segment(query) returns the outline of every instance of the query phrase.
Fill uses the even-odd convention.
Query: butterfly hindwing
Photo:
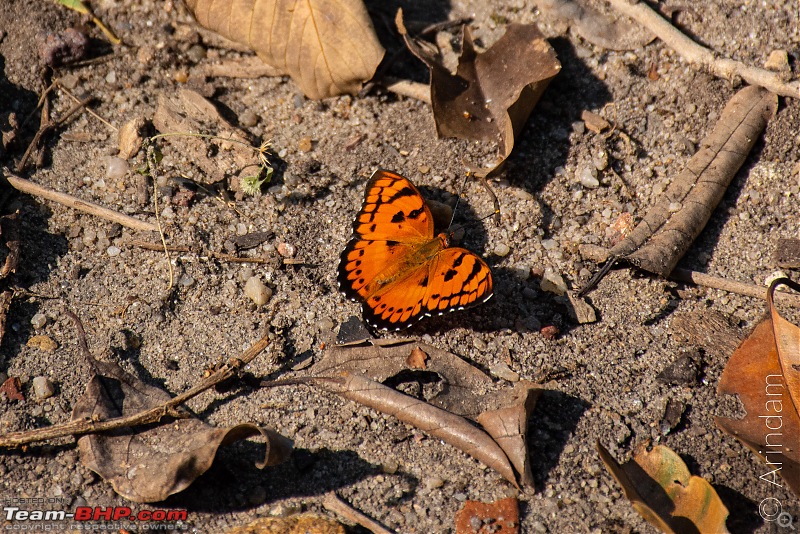
[[[484,302],[492,296],[493,283],[490,269],[482,259],[470,251],[458,247],[443,249],[429,265],[429,281],[424,304],[429,314],[433,315],[465,308],[478,303]]]
[[[392,240],[402,242],[423,242],[433,239],[433,219],[430,211],[420,193],[410,181],[398,174],[383,170],[377,170],[367,184],[364,202],[353,226],[355,236],[368,240]]]

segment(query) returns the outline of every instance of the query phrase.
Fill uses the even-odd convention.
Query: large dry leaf
[[[371,383],[377,386],[350,391],[350,387],[361,388],[361,382],[336,380],[334,390],[343,396],[382,412],[388,413],[427,431],[433,428],[442,434],[435,435],[479,459],[516,483],[506,463],[510,462],[523,485],[533,484],[526,440],[528,419],[542,390],[537,385],[526,381],[517,382],[513,388],[507,387],[487,392],[492,386],[491,378],[456,355],[412,339],[401,340],[373,340],[333,346],[326,350],[325,357],[310,369],[310,375],[317,377],[338,377],[356,374],[369,378]],[[426,377],[436,376],[434,392],[426,396],[424,401],[402,394],[377,382],[398,383],[405,378],[411,382],[419,371]],[[498,446],[505,458],[501,469],[497,468]],[[465,418],[478,422],[485,432],[477,428]],[[331,383],[324,379],[319,383],[331,390]],[[484,450],[469,444],[474,442],[486,447]],[[399,413],[410,408],[410,413]]]
[[[679,534],[695,532],[723,534],[729,532],[724,524],[729,512],[711,485],[706,480],[691,474],[682,459],[672,450],[662,445],[656,446],[650,452],[644,447],[638,448],[630,461],[620,465],[598,440],[596,444],[601,459],[612,475],[622,487],[625,495],[639,514],[663,532]]]
[[[158,502],[188,487],[194,480],[210,468],[219,447],[256,435],[265,437],[267,448],[264,460],[256,464],[259,468],[280,463],[287,458],[291,450],[291,441],[277,433],[251,424],[241,424],[226,428],[215,428],[195,418],[184,418],[166,424],[137,428],[127,428],[104,433],[83,436],[78,441],[81,460],[84,465],[111,483],[115,491],[127,499],[137,502]],[[87,418],[103,420],[135,414],[165,403],[171,398],[166,392],[142,382],[112,363],[95,361],[98,371],[88,384],[86,393],[75,405],[72,416],[73,420]]]
[[[462,51],[456,73],[452,74],[443,63],[437,51],[431,49],[428,44],[409,37],[398,16],[398,26],[409,49],[430,68],[431,102],[438,135],[442,137],[454,137],[471,140],[498,142],[500,149],[497,165],[489,171],[481,170],[480,175],[489,175],[499,169],[514,147],[515,140],[549,82],[562,69],[553,49],[534,24],[510,24],[502,37],[484,53],[477,54],[469,27],[464,27]]]
[[[771,294],[778,281],[770,287],[770,315],[757,325],[750,335],[732,355],[721,376],[718,388],[719,395],[737,395],[746,413],[742,419],[719,417],[714,419],[721,429],[735,437],[752,450],[767,464],[759,477],[762,481],[782,487],[780,476],[796,495],[800,495],[800,430],[800,412],[797,408],[800,391],[797,380],[800,346],[800,329],[779,316],[772,303]]]
[[[187,4],[200,24],[255,51],[264,62],[291,77],[307,97],[316,99],[359,91],[362,83],[372,77],[385,52],[379,42],[368,14],[361,0],[242,0],[235,2],[224,0],[186,0]]]
[[[164,139],[174,147],[175,153],[166,154],[177,160],[189,160],[200,169],[198,174],[202,182],[213,183],[223,180],[226,176],[243,172],[252,172],[256,159],[247,133],[233,125],[223,117],[211,102],[195,91],[182,89],[175,94],[162,93],[158,96],[157,107],[153,117],[153,124],[160,133],[177,135],[167,135]],[[217,139],[209,140],[195,136],[179,134],[201,134],[214,135]],[[212,157],[209,153],[209,143],[217,144],[219,149]],[[233,142],[224,141],[230,138]]]
[[[737,93],[726,105],[715,128],[702,142],[702,147],[690,160],[683,171],[675,177],[656,205],[652,207],[627,238],[608,251],[609,261],[621,258],[644,270],[666,277],[673,269],[702,230],[756,141],[777,109],[777,96],[760,87],[748,86]]]

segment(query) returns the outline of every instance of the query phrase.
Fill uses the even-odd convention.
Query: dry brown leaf
[[[26,346],[31,347],[37,348],[41,350],[46,352],[53,353],[58,348],[58,344],[54,340],[48,336],[44,335],[34,335],[27,341]]]
[[[724,524],[729,512],[711,485],[703,478],[692,476],[682,459],[674,451],[660,444],[648,452],[645,447],[638,447],[630,461],[620,465],[598,440],[596,444],[601,459],[613,476],[622,487],[624,493],[639,514],[663,532],[679,534],[691,532],[723,534],[729,532]]]
[[[252,171],[256,160],[248,134],[234,126],[223,117],[212,103],[197,92],[187,89],[182,89],[175,95],[160,94],[153,120],[153,125],[161,134],[210,134],[222,139],[209,140],[183,135],[168,136],[164,138],[180,153],[174,158],[188,160],[199,167],[198,175],[206,182],[213,183],[223,180],[227,175],[240,173],[244,168],[248,172]],[[220,149],[213,157],[209,157],[209,142],[218,145]],[[237,142],[228,142],[223,139],[230,139]]]
[[[737,93],[726,105],[715,128],[701,143],[702,148],[691,158],[682,172],[676,176],[657,204],[653,206],[628,237],[609,251],[609,258],[623,258],[639,268],[666,277],[672,270],[702,230],[756,141],[777,109],[777,96],[760,87],[748,86]]]
[[[797,407],[800,396],[800,386],[798,382],[800,345],[800,329],[782,318],[777,312],[772,301],[772,294],[777,284],[786,283],[785,279],[774,282],[769,288],[769,301],[770,315],[762,321],[732,355],[721,376],[718,388],[719,395],[737,395],[746,413],[743,419],[718,417],[714,420],[722,430],[735,437],[761,457],[766,464],[765,472],[758,477],[767,482],[780,486],[779,474],[796,495],[800,495],[800,448],[795,445],[800,442],[800,412]],[[800,290],[797,284],[789,283],[791,287]]]
[[[630,50],[642,47],[655,39],[655,35],[626,20],[617,19],[612,16],[604,14],[576,0],[538,0],[537,7],[547,16],[556,18],[569,25],[572,30],[582,38],[598,46],[612,50]]]
[[[166,424],[134,429],[126,428],[101,434],[82,436],[78,441],[81,460],[84,465],[111,483],[115,491],[127,499],[137,502],[158,502],[184,489],[211,467],[219,447],[256,435],[264,436],[267,446],[264,461],[255,464],[260,468],[285,461],[291,450],[291,441],[277,433],[251,424],[242,424],[226,428],[215,428],[192,416]],[[72,420],[85,418],[103,420],[135,414],[165,403],[171,398],[166,392],[142,382],[112,363],[95,361],[98,372],[91,380],[84,395],[74,406]]]
[[[22,393],[22,387],[20,379],[16,377],[8,377],[0,387],[0,393],[4,394],[8,400],[13,400],[24,401],[25,399]]]
[[[437,427],[443,434],[437,436],[495,468],[507,478],[510,471],[509,462],[517,472],[523,484],[532,485],[526,440],[528,419],[542,390],[536,384],[526,381],[517,382],[513,387],[485,393],[492,385],[491,377],[453,354],[410,338],[410,340],[378,340],[332,346],[326,350],[324,358],[311,368],[310,374],[315,377],[332,377],[351,376],[354,372],[370,378],[377,387],[361,391],[348,391],[350,387],[361,387],[360,383],[338,381],[335,389],[337,393],[383,412],[391,414],[424,430]],[[425,402],[403,394],[377,383],[400,383],[414,380],[413,371],[421,372],[429,383],[431,375],[438,377],[434,393],[425,396]],[[409,356],[418,351],[427,356],[425,371],[415,370],[409,363]],[[482,451],[463,444],[475,439],[474,430],[481,434],[480,443],[489,447]],[[406,407],[406,403],[414,407],[411,414],[398,414],[398,404]],[[488,436],[468,422],[465,417],[481,423]],[[502,469],[497,468],[498,446],[504,455]],[[322,379],[321,385],[331,389],[327,379]],[[414,421],[402,417],[420,417]],[[490,435],[493,442],[486,442]]]
[[[464,506],[455,516],[455,524],[456,534],[478,534],[482,533],[505,534],[515,534],[520,531],[519,512],[519,505],[516,498],[510,497],[490,503],[484,503],[476,501],[467,501]],[[480,529],[476,529],[475,525],[480,525]]]
[[[437,51],[432,50],[428,44],[408,36],[398,15],[398,27],[409,50],[430,68],[431,102],[438,135],[442,137],[454,137],[471,140],[497,142],[500,147],[499,161],[492,170],[481,169],[476,174],[487,176],[498,171],[513,149],[515,140],[549,82],[562,69],[553,49],[534,24],[510,24],[502,37],[484,53],[477,54],[469,27],[464,27],[462,51],[456,73],[452,74],[443,63]]]
[[[361,84],[373,76],[385,52],[376,35],[367,11],[360,0],[245,0],[233,3],[223,0],[187,0],[187,4],[200,24],[255,51],[264,62],[291,77],[307,97],[316,99],[360,91]]]

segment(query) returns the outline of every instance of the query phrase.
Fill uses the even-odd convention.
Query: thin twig
[[[324,508],[339,515],[344,518],[357,524],[375,534],[393,534],[393,532],[387,529],[379,523],[360,512],[341,499],[333,492],[326,493],[322,503]]]
[[[135,239],[130,239],[123,244],[138,247],[147,250],[162,251],[166,250],[170,252],[191,253],[195,253],[199,255],[204,255],[217,260],[234,263],[246,263],[265,264],[270,263],[270,259],[254,257],[254,258],[240,257],[212,251],[201,253],[193,250],[189,247],[176,245],[165,245],[153,243],[147,241]]]
[[[669,46],[691,63],[708,68],[714,75],[726,79],[730,79],[737,75],[750,84],[763,87],[776,94],[789,97],[800,98],[800,81],[786,82],[781,74],[758,68],[727,58],[719,57],[712,51],[694,42],[643,2],[627,0],[609,0],[612,7],[622,14],[632,18],[655,34]]]
[[[92,202],[79,199],[71,195],[55,191],[44,187],[6,171],[2,174],[14,188],[22,192],[37,196],[66,206],[75,209],[115,222],[135,230],[148,231],[156,231],[159,229],[154,225],[109,209]]]
[[[75,104],[68,110],[64,116],[56,120],[50,120],[39,129],[24,153],[22,158],[16,168],[17,172],[22,172],[26,168],[28,160],[32,152],[38,145],[42,137],[68,120],[73,114],[82,109],[94,98],[88,96],[87,98]],[[43,114],[43,119],[46,117]]]
[[[102,421],[83,419],[33,430],[8,433],[0,436],[0,447],[12,448],[36,442],[71,436],[77,437],[82,435],[107,431],[119,428],[126,428],[159,422],[165,416],[178,417],[184,416],[175,409],[188,400],[224,381],[230,379],[241,368],[250,362],[270,344],[269,336],[264,336],[238,358],[231,358],[221,368],[205,379],[201,383],[180,395],[160,405],[129,416],[120,417]]]
[[[114,131],[118,133],[119,129],[104,119],[90,108],[86,108],[86,111],[91,115]],[[80,102],[80,100],[63,85],[58,78],[54,83],[72,99],[76,102]]]
[[[669,278],[678,281],[726,291],[743,295],[765,299],[767,298],[767,288],[755,284],[738,282],[719,277],[681,268],[676,268],[670,273]],[[784,292],[775,292],[774,297],[775,302],[796,307],[800,307],[800,295],[786,293]]]
[[[393,78],[387,76],[381,81],[386,89],[397,94],[417,99],[430,105],[431,104],[430,89],[429,85],[402,79]]]

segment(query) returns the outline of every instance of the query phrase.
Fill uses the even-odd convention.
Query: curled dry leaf
[[[784,279],[774,281],[769,290],[769,314],[740,345],[732,355],[721,376],[718,388],[719,395],[737,395],[746,413],[743,419],[720,417],[715,418],[717,425],[727,433],[735,437],[761,457],[766,464],[764,472],[758,477],[765,482],[781,486],[779,474],[795,494],[800,496],[800,429],[800,338],[800,328],[788,322],[777,313],[771,296],[776,286],[785,283],[800,291],[800,286]]]
[[[409,50],[430,68],[431,102],[438,135],[442,137],[454,137],[471,140],[496,142],[500,145],[499,164],[489,171],[482,169],[479,175],[487,176],[497,171],[511,153],[515,140],[549,82],[560,71],[561,66],[553,49],[534,24],[510,24],[502,37],[484,53],[476,53],[471,32],[468,27],[464,27],[462,51],[456,73],[452,74],[443,63],[437,51],[432,50],[428,44],[410,37],[405,30],[400,15],[396,22]]]
[[[654,34],[626,20],[621,20],[598,11],[577,0],[539,0],[536,5],[542,12],[546,16],[558,19],[566,24],[582,38],[597,46],[612,50],[630,50],[642,47],[655,39]]]
[[[741,90],[728,102],[715,129],[702,141],[702,147],[690,160],[683,171],[675,177],[660,200],[626,238],[608,252],[610,258],[623,258],[639,268],[665,277],[669,274],[703,229],[731,181],[777,108],[777,96],[762,88],[750,86]]]
[[[211,184],[224,179],[227,174],[236,173],[249,166],[255,166],[256,159],[247,133],[231,124],[221,115],[212,102],[196,92],[188,89],[182,89],[174,95],[160,94],[153,118],[153,125],[161,134],[212,134],[223,139],[230,139],[238,142],[229,142],[218,139],[210,141],[197,137],[182,135],[171,135],[165,138],[180,152],[181,159],[190,160],[201,169],[200,175]],[[209,155],[209,142],[218,144],[221,150],[211,158]]]
[[[490,503],[484,503],[476,501],[467,501],[464,506],[455,516],[455,524],[456,534],[472,534],[480,532],[499,534],[515,534],[520,531],[519,512],[519,505],[516,498],[510,497]],[[475,525],[480,525],[480,530],[475,529]]]
[[[78,441],[81,460],[84,465],[111,483],[115,491],[127,499],[137,502],[158,502],[188,487],[194,480],[210,468],[219,447],[256,435],[265,437],[267,448],[264,460],[256,464],[259,468],[280,463],[286,459],[291,451],[291,441],[277,433],[251,424],[241,424],[226,428],[215,428],[193,417],[175,420],[171,424],[151,426],[140,429],[124,429],[81,437]],[[95,361],[98,371],[88,384],[86,394],[76,403],[71,419],[88,418],[102,420],[135,414],[162,404],[171,398],[166,392],[142,382],[112,363]]]
[[[464,418],[402,393],[369,379],[347,372],[335,378],[314,379],[316,383],[349,399],[395,417],[404,422],[412,425],[450,444],[482,462],[497,471],[512,484],[517,485],[516,476],[503,449],[487,433],[471,424]]]
[[[612,475],[622,487],[624,493],[639,514],[663,532],[679,534],[688,532],[717,533],[722,534],[728,532],[725,522],[729,512],[711,485],[703,478],[692,476],[682,459],[674,451],[660,444],[648,452],[645,447],[638,447],[630,461],[620,465],[598,440],[596,444],[601,459]]]
[[[251,49],[266,63],[291,77],[307,97],[316,99],[360,91],[362,83],[370,79],[381,61],[385,51],[379,42],[368,14],[361,0],[249,0],[233,3],[221,0],[187,0],[187,4],[201,25]]]
[[[493,384],[491,378],[456,355],[412,339],[408,340],[379,340],[332,346],[326,350],[324,358],[311,368],[310,374],[315,377],[335,377],[333,383],[326,378],[313,378],[322,386],[379,411],[393,415],[446,441],[482,461],[516,484],[512,466],[523,484],[532,484],[526,440],[528,420],[541,391],[535,383],[520,381],[509,387],[487,393]],[[404,378],[412,381],[414,371],[438,377],[440,383],[436,393],[425,397],[427,402],[403,394],[378,382],[398,382]],[[426,354],[424,371],[417,369],[412,354]],[[354,379],[340,380],[341,376],[351,377],[355,372],[366,377],[369,388]],[[477,428],[465,418],[479,422],[486,432]]]

